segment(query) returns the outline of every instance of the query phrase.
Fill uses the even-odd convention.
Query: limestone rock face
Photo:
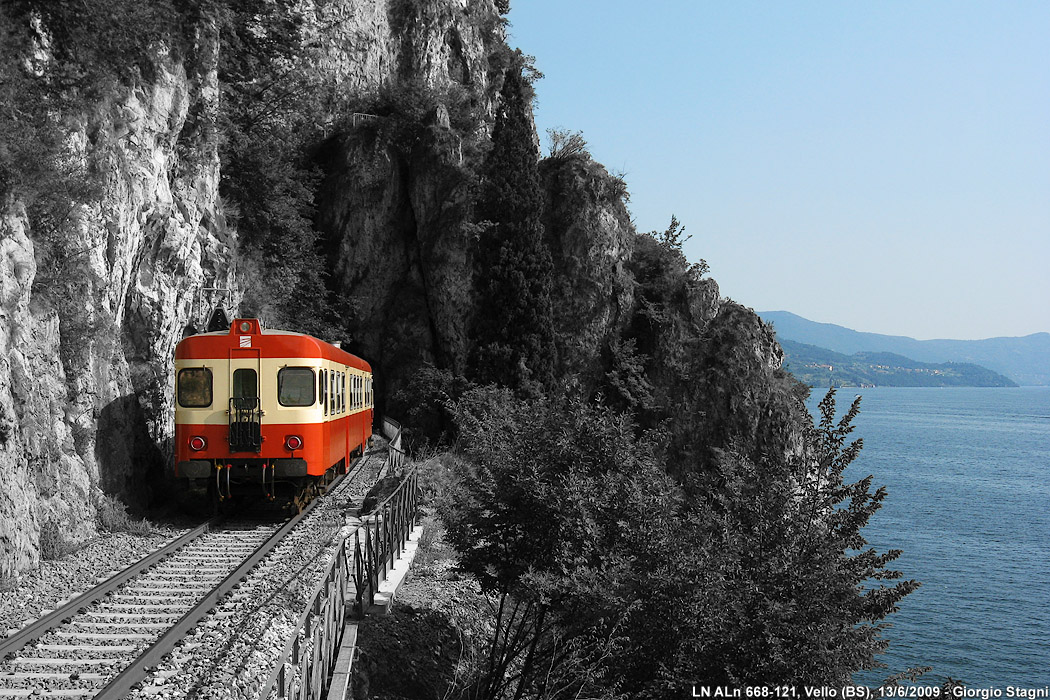
[[[217,77],[213,66],[191,76],[178,61],[160,52],[150,81],[123,90],[88,116],[70,138],[85,159],[103,173],[102,194],[95,204],[80,206],[56,241],[34,235],[20,201],[4,202],[0,219],[0,538],[0,577],[15,575],[65,543],[89,538],[95,531],[95,502],[105,493],[135,507],[164,497],[156,485],[169,452],[173,427],[173,350],[195,311],[193,302],[200,286],[232,286],[231,239],[218,212],[219,163],[214,138],[185,129],[191,104],[215,107]],[[49,255],[46,246],[65,246],[62,256]]]
[[[600,377],[602,369],[601,353],[611,338],[618,335],[627,321],[633,304],[634,282],[626,267],[634,248],[635,231],[623,201],[623,183],[607,173],[604,167],[584,156],[565,159],[549,159],[541,166],[541,176],[546,198],[544,224],[556,271],[555,320],[559,342],[558,355],[562,375],[578,376],[591,390]]]
[[[365,106],[379,94],[413,91],[419,119],[403,120],[401,115],[371,114],[380,108],[363,107],[329,143],[318,221],[330,242],[334,287],[347,303],[352,335],[346,347],[370,361],[376,373],[380,402],[425,361],[462,372],[466,362],[468,309],[470,305],[472,230],[468,224],[472,182],[471,165],[477,166],[477,148],[491,127],[498,84],[492,85],[490,74],[502,77],[502,68],[494,67],[494,56],[502,55],[504,35],[498,12],[490,1],[449,0],[427,3],[377,1],[343,7],[342,41],[325,42],[327,49],[317,63]]]

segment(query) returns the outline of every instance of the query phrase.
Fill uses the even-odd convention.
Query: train
[[[355,455],[363,453],[372,435],[374,404],[373,378],[370,363],[331,344],[305,334],[264,328],[258,318],[234,318],[228,329],[191,335],[181,340],[175,350],[175,478],[195,486],[206,485],[214,502],[228,501],[237,493],[255,491],[270,500],[283,499],[300,508],[315,496],[335,475],[346,471]]]

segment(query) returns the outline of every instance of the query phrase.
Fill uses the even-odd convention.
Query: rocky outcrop
[[[161,52],[157,54],[151,80],[124,89],[83,119],[70,136],[83,158],[102,174],[99,199],[74,211],[69,223],[52,236],[35,235],[19,201],[6,201],[0,221],[0,263],[3,281],[0,296],[0,542],[0,576],[10,576],[70,542],[91,537],[95,528],[95,503],[102,494],[114,495],[132,506],[144,506],[152,495],[150,485],[158,482],[173,431],[172,351],[195,312],[194,299],[201,286],[232,286],[231,238],[218,211],[219,164],[214,138],[186,129],[190,108],[205,109],[217,98],[214,64],[188,76],[181,62]]]
[[[628,320],[634,300],[634,281],[626,266],[634,251],[635,231],[624,203],[625,187],[623,181],[610,175],[603,166],[582,154],[571,157],[546,159],[541,165],[540,172],[546,200],[543,221],[555,268],[554,313],[561,375],[578,377],[585,386],[593,390],[603,374],[602,354],[611,338],[618,336]]]
[[[427,3],[393,0],[346,10],[339,34],[348,41],[333,43],[321,63],[353,94],[361,112],[343,119],[344,128],[324,148],[326,174],[318,220],[329,241],[335,291],[348,304],[349,348],[369,360],[376,371],[380,399],[398,388],[424,362],[463,372],[467,350],[467,325],[471,303],[471,251],[474,233],[469,223],[479,146],[490,128],[495,90],[491,75],[501,76],[506,52],[499,15],[492,3],[461,0]],[[375,71],[354,69],[354,56],[362,57]]]

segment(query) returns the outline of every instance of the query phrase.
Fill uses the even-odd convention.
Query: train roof
[[[216,331],[189,336],[178,343],[175,353],[175,360],[198,359],[229,359],[236,350],[257,350],[262,358],[319,358],[337,362],[363,371],[372,372],[368,362],[333,345],[309,335],[281,330],[263,328],[258,318],[237,318],[232,321],[229,331]]]

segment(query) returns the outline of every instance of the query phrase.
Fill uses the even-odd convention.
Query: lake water
[[[893,566],[924,585],[902,601],[900,612],[889,617],[894,626],[886,632],[891,647],[882,658],[891,668],[854,679],[875,684],[890,672],[921,664],[934,667],[921,684],[939,684],[949,675],[975,688],[1050,687],[1050,388],[991,389],[981,388],[840,388],[837,397],[840,415],[859,392],[863,397],[853,436],[865,439],[861,455],[845,473],[850,482],[873,473],[875,485],[885,485],[889,493],[884,505],[865,530],[868,541],[882,551],[894,547],[905,551]],[[809,405],[812,413],[825,390],[815,388]]]

